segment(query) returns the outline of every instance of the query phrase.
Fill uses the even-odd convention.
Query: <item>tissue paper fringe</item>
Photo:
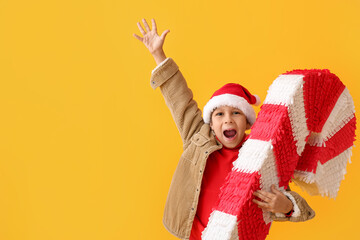
[[[329,139],[320,147],[316,145],[312,147],[310,144],[306,144],[304,151],[301,156],[299,160],[298,164],[296,168],[297,170],[316,173],[317,163],[319,162],[322,164],[337,156],[353,145],[355,138],[356,119],[354,116],[347,124],[343,126],[343,128],[338,131]]]
[[[254,191],[261,189],[268,191],[273,183],[283,192],[290,179],[294,176],[294,181],[307,191],[324,196],[336,197],[341,182],[346,172],[347,162],[351,155],[351,148],[355,139],[356,120],[353,101],[348,91],[338,78],[328,70],[315,70],[295,70],[279,76],[269,88],[268,93],[249,138],[239,152],[238,158],[220,190],[219,200],[210,217],[209,222],[203,233],[203,239],[236,239],[261,240],[266,238],[271,224],[269,214],[259,209],[252,201]]]
[[[268,92],[263,104],[268,104],[288,106],[293,103],[294,99],[294,96],[301,86],[302,86],[303,82],[304,75],[297,75],[293,74],[295,75],[281,75],[276,79],[274,81],[269,88],[267,92]]]
[[[260,176],[258,172],[246,173],[239,171],[233,171],[225,178],[225,183],[221,189],[216,209],[212,213],[219,212],[225,213],[223,215],[215,214],[210,216],[208,224],[203,233],[204,233],[203,239],[209,240],[220,239],[230,239],[238,237],[240,239],[256,239],[260,236],[264,239],[268,233],[270,225],[264,222],[262,211],[257,205],[252,202],[253,196],[253,192],[260,189],[259,180]],[[229,219],[238,219],[237,226],[238,231],[224,227],[229,223]],[[240,235],[236,232],[241,231]],[[224,216],[227,216],[225,220]]]
[[[295,170],[294,177],[294,182],[311,195],[320,195],[324,197],[336,198],[340,185],[341,181],[343,180],[346,173],[346,169],[347,163],[350,159],[352,152],[352,146],[346,150],[344,152],[323,164],[319,160],[317,163],[316,173],[308,172],[299,170]],[[302,183],[298,182],[301,181]]]
[[[304,80],[303,90],[306,117],[308,129],[313,132],[321,132],[323,127],[325,123],[336,103],[339,97],[345,88],[343,84],[336,75],[331,73],[327,70],[298,70],[290,72],[291,73],[297,74],[301,73],[305,76],[303,80]]]
[[[261,177],[260,178],[260,188],[265,191],[269,191],[271,190],[271,186],[273,183],[276,187],[277,186],[279,182],[278,174],[275,157],[273,153],[274,152],[270,150],[267,155],[268,156],[265,160],[259,172]],[[270,215],[271,217],[270,212],[263,210],[263,219],[266,225],[272,221]],[[278,190],[285,191],[283,187]]]
[[[202,239],[211,239],[216,240],[214,239],[220,240],[224,239],[237,240],[239,239],[237,231],[237,217],[229,214],[218,211],[213,211],[210,216],[208,225],[202,233]]]
[[[346,87],[340,96],[331,112],[329,117],[326,121],[321,132],[321,133],[312,132],[308,142],[309,145],[321,147],[324,146],[325,142],[326,141],[333,136],[349,122],[354,116],[355,110],[353,101],[347,88]]]
[[[300,156],[304,149],[306,142],[306,138],[308,137],[310,133],[307,127],[307,122],[306,118],[303,94],[303,81],[302,81],[293,98],[294,100],[294,104],[290,105],[288,108],[289,117],[291,124],[294,140],[296,143],[297,150],[297,154]]]
[[[265,160],[272,148],[272,146],[270,142],[258,140],[256,139],[248,139],[240,149],[237,160],[236,159],[233,163],[233,171],[240,171],[246,173],[253,173],[259,171],[262,165],[264,160]]]

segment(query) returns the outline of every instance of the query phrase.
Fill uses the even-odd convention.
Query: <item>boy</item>
[[[236,160],[239,150],[246,139],[245,131],[251,127],[255,120],[255,112],[251,105],[259,103],[259,99],[245,88],[238,84],[227,84],[215,92],[204,108],[204,118],[193,97],[192,92],[187,86],[186,82],[175,62],[171,58],[167,58],[162,48],[165,38],[169,30],[164,31],[161,36],[157,35],[156,20],[152,19],[152,31],[143,18],[144,30],[139,22],[137,24],[143,37],[133,34],[137,39],[143,42],[155,59],[157,66],[152,72],[151,85],[154,89],[159,87],[170,110],[182,138],[184,151],[181,157],[171,183],[165,207],[163,221],[164,225],[170,233],[182,239],[199,240],[202,232],[206,226],[211,212],[217,201],[220,190],[225,178],[232,168],[232,162]],[[272,192],[258,191],[253,194],[262,201],[254,199],[254,203],[263,209],[272,213],[272,219],[279,221],[304,221],[314,217],[314,212],[297,193],[289,191],[287,196],[272,186]]]

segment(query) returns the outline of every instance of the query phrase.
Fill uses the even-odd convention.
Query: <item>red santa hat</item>
[[[256,117],[255,111],[251,105],[255,105],[256,106],[260,104],[260,99],[257,95],[253,95],[244,87],[239,84],[233,83],[228,83],[219,89],[213,94],[211,98],[205,106],[203,110],[203,118],[205,123],[210,123],[211,117],[212,112],[217,108],[221,106],[229,106],[237,108],[241,110],[246,116],[248,121],[251,126],[254,124]]]

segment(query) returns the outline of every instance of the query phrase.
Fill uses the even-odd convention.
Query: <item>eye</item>
[[[218,112],[214,115],[217,116],[222,116],[224,114],[222,112]]]
[[[242,112],[236,111],[232,114],[240,114],[241,116]]]

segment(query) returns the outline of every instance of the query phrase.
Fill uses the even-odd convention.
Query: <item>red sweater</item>
[[[247,138],[245,135],[242,141],[236,148],[230,149],[225,147],[225,146],[221,149],[212,153],[209,157],[207,161],[203,176],[200,195],[196,214],[193,223],[191,234],[189,240],[201,240],[201,234],[204,229],[207,225],[210,215],[217,202],[220,191],[220,188],[223,184],[226,177],[233,167],[232,163],[236,160],[238,156],[239,150],[242,145]]]

